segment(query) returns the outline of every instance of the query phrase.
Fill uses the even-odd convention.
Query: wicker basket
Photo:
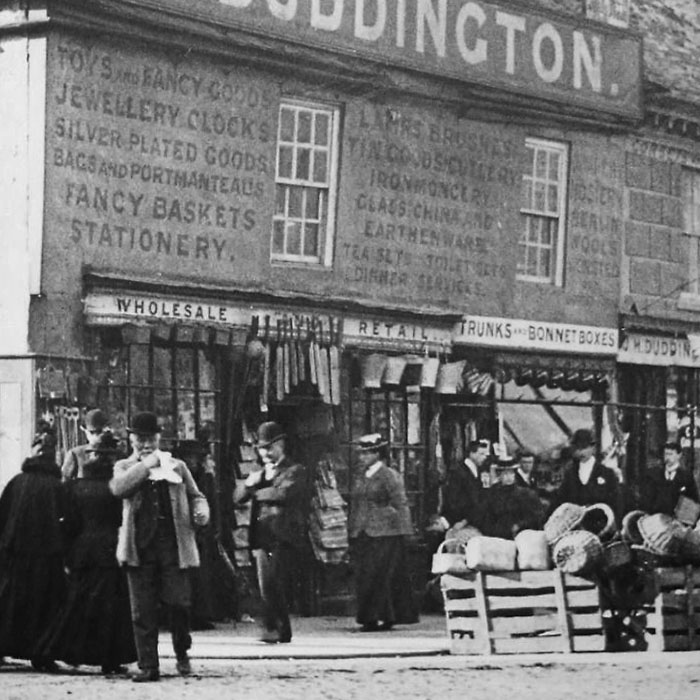
[[[665,513],[657,513],[640,517],[638,521],[638,527],[643,539],[643,545],[649,551],[663,557],[676,557],[680,552],[685,527],[678,521]]]
[[[680,494],[674,513],[675,518],[682,523],[692,528],[696,525],[700,516],[700,504],[683,494]]]
[[[700,531],[691,529],[685,530],[685,533],[681,542],[680,555],[683,561],[692,564],[700,564]]]
[[[644,540],[642,535],[639,530],[638,525],[638,520],[647,514],[641,510],[633,510],[626,514],[622,521],[622,536],[624,541],[631,545],[642,545]]]
[[[447,552],[460,551],[460,545],[466,545],[470,539],[476,536],[480,536],[482,533],[476,528],[470,525],[462,524],[466,521],[461,521],[457,523],[445,533],[445,540],[450,542],[446,549]]]
[[[555,566],[566,573],[582,575],[590,573],[601,563],[603,551],[602,545],[598,537],[594,534],[585,530],[576,530],[565,533],[554,546],[552,556]]]
[[[552,564],[550,550],[543,531],[527,529],[520,532],[516,535],[514,540],[517,548],[517,566],[519,570],[548,570],[552,568]]]
[[[451,540],[445,540],[439,546],[432,559],[432,574],[463,573],[468,570],[466,558],[466,549],[464,544]],[[445,551],[447,547],[453,545],[460,551],[450,552]]]
[[[586,507],[583,517],[577,529],[587,530],[598,536],[602,543],[609,541],[617,534],[617,530],[614,513],[611,507],[605,503],[598,503]]]
[[[629,544],[621,540],[608,542],[603,548],[602,565],[605,570],[610,573],[620,569],[628,565],[632,562],[632,552]]]
[[[577,504],[567,503],[563,503],[555,509],[548,519],[544,526],[544,531],[547,542],[552,546],[566,533],[578,528],[583,518],[585,512],[585,508]]]

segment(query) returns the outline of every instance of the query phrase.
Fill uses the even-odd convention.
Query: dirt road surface
[[[0,697],[4,700],[76,699],[105,700],[177,700],[196,697],[200,700],[391,700],[395,699],[486,700],[589,700],[593,698],[614,698],[618,700],[698,700],[700,696],[700,654],[694,652],[649,656],[641,654],[605,655],[568,660],[548,655],[539,660],[520,661],[515,657],[466,657],[448,656],[352,659],[195,660],[193,677],[183,678],[176,675],[172,659],[163,661],[161,682],[136,685],[127,678],[105,678],[94,671],[64,668],[60,674],[37,674],[25,662],[9,662],[0,668]]]

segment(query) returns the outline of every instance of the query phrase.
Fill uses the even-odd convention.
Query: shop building
[[[697,334],[700,329],[700,296],[697,243],[700,230],[700,98],[696,39],[699,23],[696,2],[678,2],[670,16],[664,3],[652,1],[632,4],[632,24],[645,35],[646,116],[642,127],[629,139],[625,155],[625,196],[628,210],[621,267],[620,353],[618,359],[620,422],[627,439],[627,461],[632,480],[641,482],[647,468],[662,461],[665,440],[679,440],[684,448],[684,459],[695,469],[696,479],[700,482],[697,432],[696,428],[699,399]]]
[[[44,414],[59,421],[65,446],[75,439],[80,412],[97,404],[110,413],[113,429],[122,434],[134,410],[156,410],[169,447],[190,439],[206,439],[218,466],[222,529],[234,528],[230,492],[252,463],[249,437],[262,419],[279,419],[289,430],[296,457],[309,463],[333,453],[341,489],[348,491],[354,465],[352,444],[364,431],[386,430],[411,501],[419,558],[422,527],[439,505],[439,480],[472,435],[544,452],[560,445],[581,422],[603,426],[602,407],[610,398],[618,334],[621,250],[624,238],[627,137],[642,117],[641,38],[631,30],[581,16],[579,3],[567,3],[563,14],[541,4],[516,2],[221,0],[116,0],[107,4],[57,0],[48,3],[16,2],[2,12],[2,68],[31,99],[2,101],[3,118],[22,126],[2,145],[22,177],[3,176],[10,246],[17,265],[4,261],[2,323],[15,330],[0,340],[1,479],[17,471],[36,418]],[[526,421],[535,405],[542,422]],[[244,563],[244,533],[236,550]]]

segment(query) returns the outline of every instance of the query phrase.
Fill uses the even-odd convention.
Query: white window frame
[[[539,248],[546,247],[528,240],[526,223],[530,217],[544,218],[557,221],[553,244],[554,250],[553,259],[550,259],[550,275],[533,275],[519,270],[516,274],[518,280],[563,287],[564,275],[564,257],[566,222],[566,208],[568,188],[568,166],[569,148],[567,143],[537,138],[527,138],[525,144],[527,149],[533,151],[533,156],[528,162],[531,169],[523,174],[523,193],[533,191],[532,187],[536,184],[544,185],[546,193],[548,185],[557,184],[556,212],[532,208],[532,195],[521,207],[522,230],[518,243],[519,255],[523,245],[530,248],[535,247]],[[546,177],[538,177],[536,171],[537,151],[544,151],[548,154],[556,154],[559,158],[556,181],[549,177],[549,158]],[[519,256],[518,269],[522,261]]]
[[[270,254],[272,263],[311,265],[331,267],[333,259],[333,246],[335,237],[337,185],[338,177],[340,110],[338,106],[289,98],[283,98],[280,103],[278,114],[278,128],[276,148],[275,190],[275,207],[272,219],[270,237]],[[296,140],[297,134],[298,119],[295,117],[295,133],[292,141],[282,140],[282,112],[286,108],[301,112],[306,111],[316,114],[321,113],[329,116],[329,139],[326,183],[321,184],[313,180],[313,166],[309,167],[309,179],[301,179],[294,177],[284,177],[280,175],[281,146],[291,147],[293,152],[291,169],[294,175],[296,168],[296,161],[299,144]],[[319,210],[318,255],[303,255],[303,243],[300,253],[276,252],[274,242],[276,222],[297,223],[303,227],[307,221],[305,212],[300,217],[292,217],[287,213],[279,214],[277,210],[278,186],[299,187],[320,190],[325,193],[325,200],[321,197],[323,212]],[[311,150],[326,150],[321,147],[310,145]],[[285,231],[285,248],[287,240]]]

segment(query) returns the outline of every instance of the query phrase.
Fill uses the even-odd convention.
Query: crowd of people
[[[207,619],[205,591],[212,585],[211,569],[197,576],[200,560],[214,560],[217,545],[207,525],[215,502],[212,459],[202,441],[185,441],[180,447],[181,460],[161,448],[161,430],[155,413],[135,413],[128,427],[129,456],[123,456],[102,410],[88,411],[83,428],[87,443],[66,453],[61,469],[56,463],[56,441],[50,424],[42,423],[20,473],[10,480],[0,496],[0,657],[27,659],[37,671],[57,671],[57,660],[72,666],[98,666],[103,674],[125,674],[127,665],[137,662],[136,682],[159,681],[158,632],[166,610],[178,674],[190,675],[191,615]],[[570,459],[557,490],[543,490],[535,477],[535,457],[529,453],[495,458],[490,441],[476,440],[469,443],[465,460],[448,471],[442,507],[431,532],[442,539],[451,529],[468,526],[487,536],[512,539],[523,530],[542,529],[549,514],[563,503],[610,505],[619,522],[628,506],[616,473],[598,460],[591,430],[575,430],[570,441]],[[350,495],[348,534],[356,585],[357,621],[361,632],[376,632],[418,622],[420,602],[412,590],[407,561],[407,539],[414,534],[403,478],[390,464],[389,442],[380,432],[363,435],[356,443],[357,468]],[[261,601],[261,641],[270,645],[291,643],[290,581],[299,575],[307,544],[313,471],[288,455],[286,431],[272,420],[258,426],[256,446],[260,467],[248,474],[239,500],[251,504],[249,539]],[[635,508],[672,515],[680,496],[700,501],[692,473],[682,465],[680,445],[669,443],[664,448],[664,466],[650,470]]]
[[[463,464],[453,466],[444,485],[444,501],[439,520],[433,529],[442,534],[459,525],[469,525],[484,535],[512,539],[523,529],[542,529],[548,516],[564,502],[586,506],[603,503],[612,509],[618,524],[629,510],[640,509],[650,514],[663,513],[672,516],[681,496],[699,502],[697,485],[691,470],[682,465],[680,443],[669,442],[664,445],[664,465],[649,469],[638,493],[632,494],[621,482],[615,470],[605,465],[596,456],[596,445],[592,430],[579,428],[572,434],[568,448],[569,458],[563,466],[560,481],[556,488],[545,488],[534,476],[535,459],[531,453],[525,452],[512,456],[496,456],[491,453],[491,444],[486,440],[475,440],[469,443]],[[495,473],[496,483],[488,484],[490,473]]]

